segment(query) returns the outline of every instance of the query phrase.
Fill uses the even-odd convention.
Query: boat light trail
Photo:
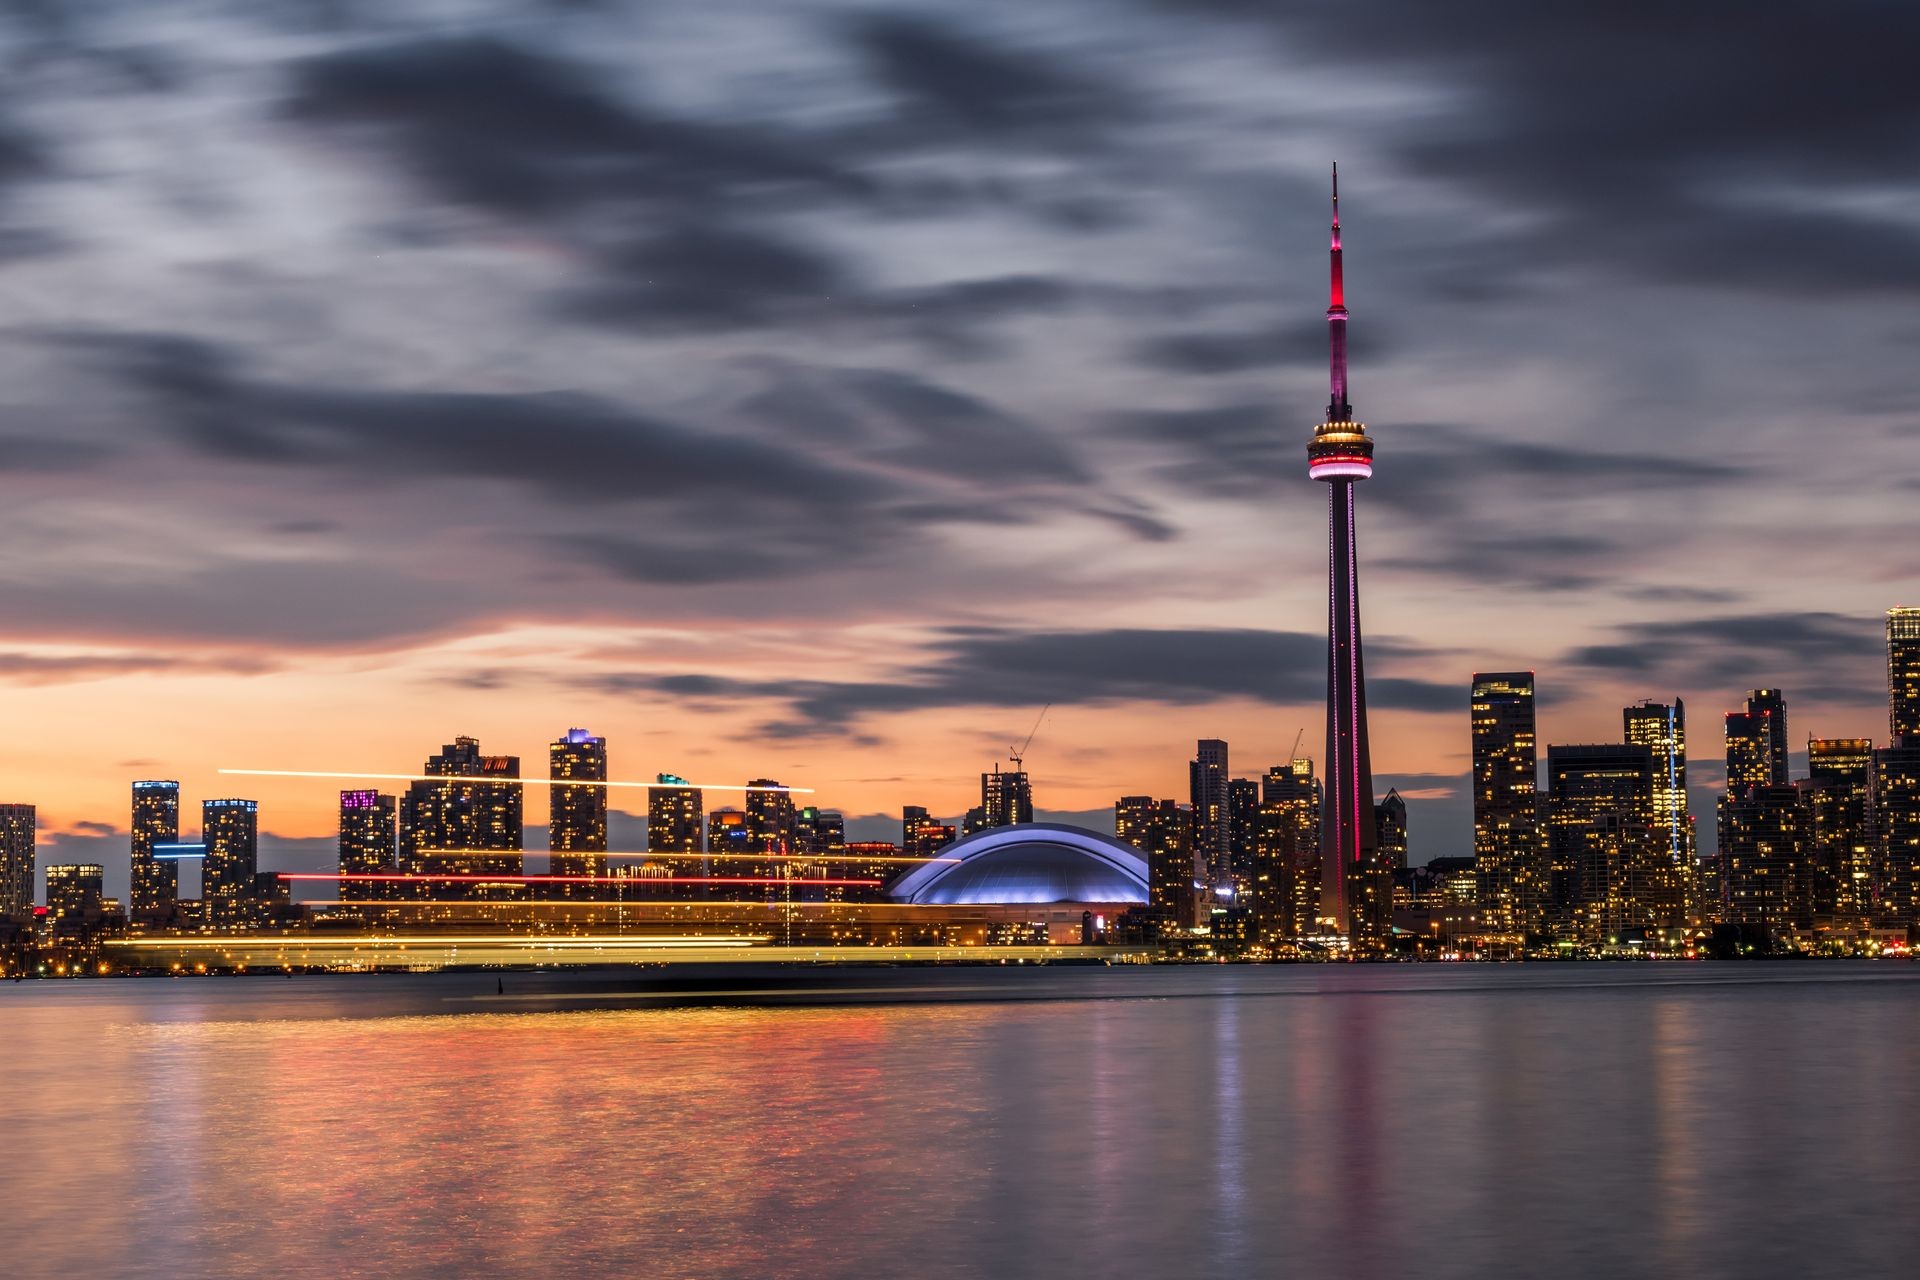
[[[729,884],[868,887],[880,887],[884,881],[874,878],[832,878],[677,876],[622,877],[552,874],[503,874],[459,873],[437,874],[383,873],[283,873],[277,875],[282,881],[457,883],[575,883],[620,885],[695,884]]]
[[[812,795],[813,788],[785,786],[711,784],[686,782],[628,781],[508,777],[497,775],[437,775],[344,771],[221,768],[216,771],[224,775],[301,779],[368,780],[484,785],[505,785],[718,791],[723,792],[768,792]]]
[[[767,852],[615,851],[551,850],[553,856],[585,858],[678,860],[690,862],[704,860],[730,860],[764,862],[890,863],[960,863],[962,858],[938,856],[840,854],[784,854]],[[505,851],[498,849],[419,849],[412,855],[419,858],[463,856],[500,856]],[[523,851],[538,854],[538,850]]]

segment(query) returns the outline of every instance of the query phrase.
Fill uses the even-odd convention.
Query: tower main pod
[[[1348,393],[1346,325],[1336,167],[1334,171],[1329,300],[1330,399],[1326,415],[1308,446],[1309,476],[1329,485],[1329,600],[1326,777],[1321,834],[1322,881],[1321,916],[1331,928],[1348,936],[1358,948],[1375,946],[1386,938],[1391,920],[1391,880],[1378,855],[1366,712],[1355,541],[1355,485],[1371,475],[1374,445],[1363,424],[1353,419]]]

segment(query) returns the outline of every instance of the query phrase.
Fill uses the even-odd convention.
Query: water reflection
[[[1690,1274],[1891,1273],[1904,1266],[1920,1101],[1910,1064],[1920,1049],[1912,969],[1775,966],[1656,974],[1605,969],[1209,970],[1034,975],[1021,991],[1043,1002],[442,1015],[458,983],[100,984],[7,993],[8,1060],[0,1100],[22,1158],[0,1163],[12,1275],[550,1275],[569,1271],[654,1276],[1144,1274],[1189,1276],[1546,1273],[1579,1277],[1662,1268]]]

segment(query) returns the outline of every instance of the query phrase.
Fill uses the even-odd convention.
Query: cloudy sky
[[[1359,530],[1377,775],[1412,796],[1415,859],[1467,850],[1465,685],[1473,669],[1536,668],[1545,741],[1616,740],[1624,701],[1685,696],[1702,786],[1718,780],[1719,714],[1756,683],[1787,689],[1794,733],[1885,735],[1882,611],[1912,602],[1920,493],[1920,190],[1920,11],[1893,4],[1189,3],[1095,0],[865,4],[815,0],[528,4],[466,0],[39,0],[0,18],[0,800],[37,802],[53,849],[121,849],[131,777],[180,777],[187,795],[256,794],[275,834],[325,843],[334,805],[326,785],[223,780],[220,766],[409,770],[458,732],[530,759],[570,724],[607,735],[617,777],[781,778],[854,815],[965,808],[986,769],[1053,703],[1028,758],[1043,809],[1095,811],[1123,793],[1181,794],[1195,737],[1227,737],[1240,773],[1283,759],[1299,730],[1320,754],[1325,496],[1304,474],[1304,442],[1323,405],[1326,167],[1342,164],[1356,409],[1379,441]]]

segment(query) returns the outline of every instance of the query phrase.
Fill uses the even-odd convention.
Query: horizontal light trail
[[[501,874],[459,873],[437,874],[375,873],[277,873],[284,881],[375,882],[543,883],[628,884],[730,884],[877,887],[883,883],[880,879],[764,877],[664,876],[624,878],[583,875],[546,874]]]
[[[352,899],[303,899],[300,905],[326,907],[412,907],[431,906],[462,907],[504,907],[516,912],[526,909],[569,909],[579,907],[695,907],[706,909],[733,907],[749,907],[764,911],[804,909],[834,909],[852,911],[870,911],[877,906],[922,909],[915,904],[899,903],[794,901],[788,902],[763,899],[684,899],[628,897],[616,899],[495,900],[460,898]]]
[[[963,859],[938,856],[833,854],[793,854],[750,852],[685,852],[550,850],[550,856],[558,858],[584,858],[682,860],[724,860],[796,862],[892,863],[959,863]],[[457,856],[499,856],[503,854],[528,853],[539,854],[537,850],[463,849],[423,849],[414,851],[414,856],[423,858]]]
[[[224,775],[304,779],[326,779],[518,785],[560,787],[584,787],[812,794],[814,789],[802,787],[600,780],[503,777],[491,775],[437,775],[339,771],[221,768],[216,771]]]
[[[770,935],[455,935],[428,934],[424,935],[365,935],[349,937],[310,935],[263,937],[131,939],[107,940],[105,945],[121,947],[152,946],[191,948],[221,948],[300,945],[331,946],[362,943],[437,946],[494,944],[581,947],[619,945],[639,947],[688,946],[750,947],[770,942]]]

